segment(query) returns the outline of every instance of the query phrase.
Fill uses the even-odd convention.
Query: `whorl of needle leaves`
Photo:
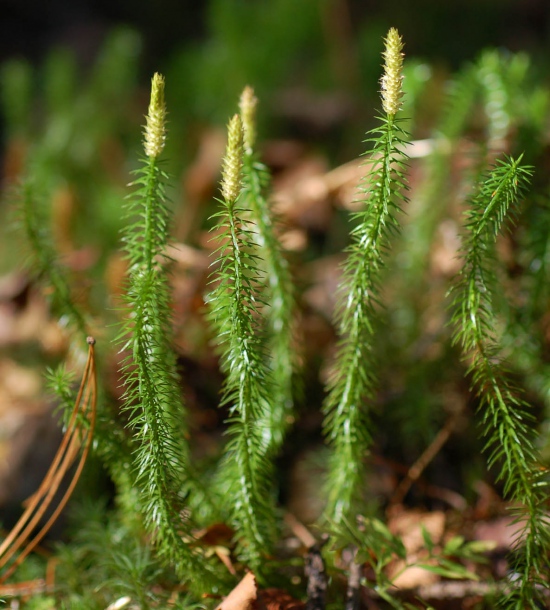
[[[230,437],[218,479],[228,498],[232,520],[239,537],[240,549],[244,559],[255,569],[260,569],[261,556],[269,550],[274,534],[274,510],[271,487],[271,466],[267,456],[267,444],[263,436],[263,425],[270,407],[268,389],[272,384],[260,338],[258,299],[259,278],[257,248],[249,222],[245,218],[244,210],[239,207],[240,193],[224,187],[227,171],[222,184],[222,209],[216,216],[219,220],[215,230],[219,245],[211,282],[216,286],[208,296],[209,316],[215,332],[221,357],[221,367],[226,376],[221,405],[228,405],[230,413],[228,433]],[[243,135],[239,116],[230,122],[226,159],[234,157],[232,149],[237,141],[242,155],[242,141],[230,136],[236,124]],[[231,176],[230,183],[241,184],[240,172]],[[240,168],[240,164],[232,161],[227,167]]]
[[[511,585],[509,593],[503,602],[508,607],[518,607],[514,603],[531,603],[542,594],[538,588],[548,570],[549,520],[544,508],[547,486],[537,460],[537,452],[534,442],[533,418],[517,387],[513,384],[499,355],[499,347],[496,332],[496,316],[493,310],[493,296],[496,284],[494,246],[507,216],[513,219],[532,172],[531,167],[521,166],[521,157],[515,160],[510,158],[498,162],[489,175],[485,177],[472,201],[466,217],[464,242],[461,252],[463,267],[451,292],[455,296],[452,302],[454,331],[454,342],[461,345],[465,359],[469,364],[468,370],[479,397],[479,410],[486,440],[485,450],[489,452],[489,466],[499,468],[498,480],[503,480],[505,496],[524,505],[515,509],[517,529],[514,569],[519,578]]]
[[[123,409],[129,414],[129,427],[134,431],[134,471],[140,494],[146,527],[164,558],[198,590],[207,577],[207,563],[183,541],[182,536],[191,536],[190,524],[181,517],[181,495],[193,484],[188,476],[190,468],[183,426],[185,417],[176,370],[175,357],[170,344],[171,334],[170,291],[165,255],[170,217],[166,203],[164,183],[167,177],[160,167],[157,154],[151,154],[144,161],[133,184],[136,189],[127,203],[127,213],[130,220],[123,234],[129,268],[129,276],[126,299],[127,313],[120,335],[121,351],[127,354],[121,369],[125,388]],[[152,107],[155,115],[161,94],[154,86],[160,82],[154,79]]]

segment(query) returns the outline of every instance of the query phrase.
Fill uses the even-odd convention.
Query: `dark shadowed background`
[[[200,41],[208,35],[208,21],[214,2],[182,0],[158,0],[154,2],[127,0],[96,1],[72,0],[33,1],[23,0],[3,0],[0,27],[0,59],[20,54],[38,60],[51,45],[62,44],[70,46],[85,60],[93,55],[106,31],[113,26],[123,24],[136,28],[143,36],[145,47],[145,68],[149,68],[191,41]],[[378,2],[373,0],[318,0],[319,8],[349,12],[351,29],[356,33],[366,26],[374,31],[386,30],[391,24],[403,32],[409,53],[432,59],[443,59],[455,66],[470,58],[485,46],[503,46],[513,51],[524,50],[542,53],[549,51],[550,5],[544,0],[458,0],[454,2],[427,0]],[[233,4],[242,6],[266,4],[265,0],[235,0]],[[299,13],[301,3],[297,1],[295,11]],[[259,44],[262,31],[257,31]]]

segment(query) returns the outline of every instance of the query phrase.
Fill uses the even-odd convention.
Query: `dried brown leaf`
[[[258,589],[255,577],[252,572],[248,572],[236,586],[216,608],[216,610],[250,610],[254,608],[258,595]]]

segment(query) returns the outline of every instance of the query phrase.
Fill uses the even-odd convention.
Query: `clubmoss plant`
[[[229,407],[229,440],[221,468],[219,479],[230,503],[231,519],[239,538],[243,555],[254,568],[260,568],[260,558],[272,545],[274,530],[274,508],[270,477],[273,467],[268,459],[269,441],[264,434],[265,421],[273,406],[268,391],[272,386],[261,339],[258,289],[261,283],[258,265],[257,247],[252,226],[240,204],[242,189],[243,128],[240,116],[235,114],[228,125],[228,142],[223,164],[221,191],[221,211],[215,216],[219,219],[215,230],[219,245],[212,280],[216,285],[208,297],[210,318],[217,333],[218,346],[221,353],[221,367],[226,376],[221,404]]]
[[[258,246],[258,254],[261,259],[262,270],[265,274],[266,287],[263,298],[269,307],[267,314],[267,341],[266,350],[269,355],[274,381],[272,405],[264,433],[271,448],[275,450],[281,446],[285,432],[292,417],[297,374],[299,366],[296,342],[293,330],[294,290],[287,262],[275,232],[277,220],[271,211],[266,194],[269,188],[270,178],[269,173],[265,165],[261,163],[255,150],[256,130],[256,112],[257,100],[251,87],[246,87],[241,96],[239,106],[244,131],[243,152],[243,202],[251,211],[251,217],[255,225],[254,238]]]
[[[379,117],[380,126],[369,132],[367,142],[371,144],[369,156],[371,165],[360,190],[363,209],[353,215],[357,225],[352,231],[352,242],[345,265],[341,299],[337,315],[340,340],[332,375],[329,382],[329,392],[325,405],[325,434],[332,451],[327,487],[328,501],[326,515],[337,523],[344,517],[352,520],[357,512],[365,479],[364,460],[371,441],[371,425],[367,407],[374,397],[376,378],[372,351],[374,328],[385,251],[389,248],[391,235],[400,229],[396,215],[406,201],[405,156],[401,149],[409,137],[400,127],[397,116],[402,98],[402,82],[403,44],[397,30],[391,28],[386,39],[384,74],[381,81],[383,114]]]
[[[286,458],[285,433],[293,412],[297,361],[292,319],[296,301],[288,266],[277,238],[277,220],[268,204],[270,175],[256,153],[256,97],[249,87],[242,94],[239,114],[231,118],[214,236],[216,248],[207,298],[208,314],[225,378],[220,406],[225,409],[228,440],[207,494],[187,443],[191,435],[173,348],[170,260],[166,256],[171,221],[165,169],[166,119],[163,77],[154,75],[144,134],[144,155],[129,198],[123,239],[127,264],[126,293],[117,348],[122,354],[122,415],[114,391],[100,393],[94,448],[109,469],[118,494],[112,513],[99,508],[95,497],[92,512],[80,511],[78,533],[64,566],[72,591],[54,592],[59,607],[114,608],[114,596],[129,594],[128,605],[189,607],[186,596],[224,592],[226,570],[250,568],[269,584],[285,577],[287,565],[267,560],[278,539],[273,462],[279,452]],[[486,162],[487,139],[509,150],[517,147],[515,113],[528,104],[521,92],[525,67],[520,60],[508,64],[492,56],[462,73],[435,136],[434,154],[428,159],[427,183],[409,237],[394,260],[397,283],[384,271],[407,196],[407,135],[402,120],[403,44],[396,29],[387,34],[381,85],[382,109],[377,128],[367,133],[368,153],[366,176],[361,183],[336,315],[339,342],[324,409],[324,430],[330,450],[326,516],[337,549],[353,546],[357,562],[370,567],[368,587],[394,608],[414,607],[400,600],[391,570],[398,558],[404,567],[415,564],[445,577],[473,579],[476,575],[463,563],[477,561],[478,542],[468,543],[460,536],[435,542],[425,531],[424,548],[412,559],[401,539],[381,520],[366,516],[364,463],[373,437],[371,414],[374,401],[403,409],[391,409],[395,421],[409,420],[395,436],[404,452],[433,440],[434,431],[425,422],[437,422],[459,399],[465,421],[468,398],[445,323],[443,297],[435,305],[440,316],[428,332],[425,324],[438,316],[424,310],[424,286],[435,277],[431,270],[434,237],[453,197],[444,197],[459,164],[448,164],[463,139],[472,110],[489,124],[482,137],[475,171]],[[517,315],[525,329],[543,328],[548,302],[549,253],[547,205],[532,211],[536,229],[522,218],[522,234],[507,242],[513,260],[518,243],[530,244],[520,278],[501,276],[520,290],[508,306],[496,283],[500,276],[495,243],[509,216],[515,217],[532,172],[520,158],[501,161],[482,180],[470,202],[461,254],[463,266],[452,290],[455,344],[460,344],[477,395],[489,465],[502,470],[499,478],[517,519],[517,542],[503,604],[510,608],[532,607],[542,596],[548,580],[549,522],[543,505],[547,501],[546,472],[539,463],[533,417],[517,386],[525,380],[548,396],[547,340],[541,331],[515,365],[516,336],[526,343],[530,331],[506,323],[519,300],[525,305]],[[53,310],[78,337],[86,334],[91,316],[76,298],[70,269],[57,252],[51,222],[43,218],[34,186],[23,188],[22,223],[33,251],[33,266],[49,288]],[[54,120],[71,121],[70,141],[88,141],[78,118],[92,99],[101,108],[131,76],[123,57],[133,47],[128,38],[112,62],[100,62],[89,93],[79,98],[74,63],[58,53],[48,65],[47,108]],[[34,183],[51,193],[62,176],[79,175],[73,147],[49,148],[51,142],[32,158],[40,170]],[[29,137],[30,77],[25,70],[3,75],[17,87],[18,106],[12,109],[13,134]],[[382,293],[392,295],[390,314],[404,323],[380,342],[375,330],[383,313]],[[71,403],[71,380],[61,367],[49,379],[66,411]],[[90,161],[118,115],[95,113],[102,125],[86,150]],[[543,93],[538,106],[526,111],[525,131],[544,131]],[[238,21],[227,0],[220,0],[220,27],[237,32],[225,16]],[[392,396],[377,391],[379,369],[381,378],[391,365]],[[104,263],[115,248],[112,230],[99,255]],[[444,293],[445,273],[440,273],[428,297]],[[214,98],[203,90],[195,95],[203,112]],[[423,494],[417,474],[419,459],[406,477]],[[231,526],[237,548],[221,540],[227,530],[220,522]],[[120,226],[119,207],[107,213],[111,227]],[[273,5],[295,14],[295,2],[283,0]],[[85,192],[95,171],[89,170],[77,190]],[[340,558],[326,547],[330,573]],[[86,205],[86,213],[98,221],[105,212]],[[498,85],[482,94],[482,77],[490,85],[496,72]],[[480,101],[496,112],[490,116],[479,113]],[[242,52],[242,38],[237,35],[232,50]],[[228,77],[223,84],[230,89],[242,86]],[[501,112],[507,112],[506,125],[498,125]],[[431,384],[443,377],[444,390]],[[196,535],[196,525],[204,526],[204,536]],[[457,494],[447,493],[447,502],[456,501]],[[532,157],[540,148],[538,143],[529,149]],[[97,343],[106,351],[109,340]],[[117,315],[106,305],[107,317]],[[110,196],[119,204],[118,190]]]
[[[540,587],[544,585],[549,567],[547,553],[550,543],[550,524],[545,508],[547,493],[547,481],[538,459],[533,426],[533,418],[519,390],[510,378],[500,354],[493,300],[496,283],[494,249],[497,236],[502,231],[507,216],[515,218],[518,204],[528,184],[533,169],[521,165],[521,157],[515,160],[510,158],[498,162],[473,196],[465,225],[466,233],[462,251],[463,266],[453,290],[453,321],[455,326],[454,341],[460,344],[469,366],[468,371],[480,400],[479,406],[489,466],[501,469],[497,479],[503,482],[505,496],[521,505],[513,510],[516,517],[516,547],[509,593],[503,601],[506,607],[521,607],[543,599]]]
[[[145,158],[133,184],[137,189],[129,200],[126,212],[131,220],[124,233],[129,272],[126,300],[126,315],[121,334],[121,352],[125,354],[122,372],[125,387],[124,406],[135,441],[134,458],[135,486],[139,489],[145,525],[165,560],[174,566],[178,574],[187,579],[192,574],[198,588],[206,577],[207,563],[182,538],[192,538],[188,517],[183,513],[183,498],[191,490],[199,492],[193,484],[187,444],[184,439],[185,412],[183,408],[174,354],[170,345],[171,331],[170,289],[165,251],[167,245],[170,216],[166,203],[165,188],[166,175],[161,168],[160,156],[164,146],[166,127],[166,110],[164,98],[164,78],[156,73],[152,80],[151,97],[144,133]]]

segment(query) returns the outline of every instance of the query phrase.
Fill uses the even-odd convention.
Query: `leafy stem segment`
[[[294,338],[292,318],[294,307],[294,291],[287,262],[275,234],[276,221],[265,195],[270,179],[268,170],[258,159],[254,151],[255,133],[255,112],[257,101],[251,88],[246,86],[240,100],[240,112],[244,129],[243,182],[242,200],[250,208],[252,219],[256,226],[254,237],[258,247],[266,277],[266,301],[269,305],[266,315],[267,319],[267,342],[274,385],[271,391],[273,395],[272,403],[273,407],[269,412],[264,433],[271,448],[275,450],[281,446],[293,409],[293,393],[298,365],[298,359],[296,345]]]
[[[259,568],[261,555],[272,541],[274,520],[270,489],[270,464],[266,457],[267,445],[262,433],[262,425],[270,406],[267,390],[271,383],[259,337],[257,302],[259,274],[257,266],[256,245],[249,226],[238,203],[240,197],[242,146],[242,124],[239,116],[235,114],[228,127],[229,135],[222,180],[223,210],[216,215],[220,220],[216,228],[220,245],[217,251],[216,272],[212,281],[217,283],[208,298],[211,320],[218,336],[222,369],[226,375],[222,403],[229,406],[229,441],[220,474],[220,481],[230,500],[233,524],[240,536],[241,550],[253,568]]]
[[[480,399],[479,405],[490,466],[498,465],[501,469],[497,479],[504,481],[504,492],[506,496],[522,504],[523,508],[516,510],[516,523],[520,524],[516,540],[515,570],[520,577],[512,587],[506,601],[507,607],[516,607],[515,602],[531,602],[539,596],[536,585],[542,582],[544,573],[548,570],[547,555],[550,544],[548,519],[543,507],[545,483],[538,465],[532,425],[533,418],[509,377],[499,355],[495,315],[493,311],[493,297],[496,280],[494,269],[494,247],[507,215],[514,217],[518,203],[529,181],[531,169],[521,165],[521,157],[516,160],[509,158],[498,162],[472,199],[465,223],[466,234],[462,251],[463,267],[452,290],[454,296],[453,303],[454,342],[461,345],[464,356],[469,362],[468,372]]]
[[[391,234],[399,229],[396,213],[401,211],[401,203],[407,200],[401,192],[407,187],[404,172],[404,156],[399,147],[405,143],[405,135],[394,116],[381,117],[381,126],[371,132],[368,141],[373,143],[371,167],[360,190],[367,207],[354,215],[357,225],[352,232],[352,242],[345,265],[341,300],[338,313],[340,339],[333,372],[329,382],[329,392],[325,406],[325,432],[332,449],[329,474],[327,515],[337,522],[350,517],[364,482],[364,458],[371,441],[370,420],[365,403],[373,398],[375,382],[372,346],[381,272],[384,265],[384,255],[389,245]]]
[[[203,559],[184,542],[182,536],[191,536],[190,527],[180,515],[182,489],[190,486],[188,449],[184,439],[183,421],[184,415],[176,369],[175,357],[170,344],[171,330],[170,289],[164,254],[167,242],[170,213],[166,204],[164,183],[167,177],[160,167],[158,158],[164,143],[164,80],[156,73],[153,83],[144,144],[146,157],[133,185],[138,188],[127,204],[128,215],[134,220],[125,230],[124,237],[129,268],[129,280],[126,298],[128,314],[121,333],[122,350],[128,353],[122,367],[125,388],[124,409],[129,413],[129,425],[135,435],[134,465],[146,526],[166,561],[172,564],[181,577],[195,577],[197,589],[206,575],[207,567]]]

